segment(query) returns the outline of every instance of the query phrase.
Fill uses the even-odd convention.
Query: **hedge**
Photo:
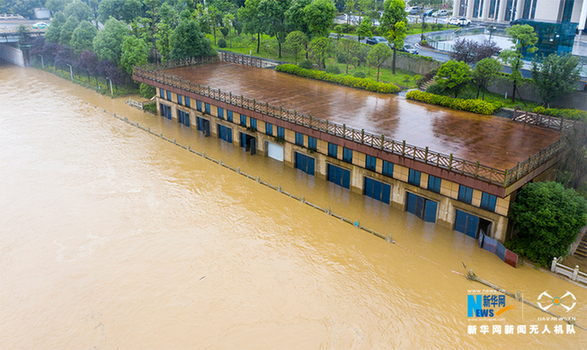
[[[502,107],[501,102],[493,101],[490,102],[476,99],[464,99],[452,98],[447,96],[437,95],[416,90],[406,93],[406,98],[432,104],[475,113],[489,115],[493,113],[496,110]]]
[[[303,77],[329,82],[370,91],[384,93],[396,93],[400,91],[399,87],[390,83],[377,82],[370,79],[353,77],[349,75],[335,74],[325,73],[327,72],[312,69],[312,70],[302,68],[292,64],[284,64],[276,67],[276,71],[292,74]]]
[[[576,120],[587,121],[587,111],[572,109],[547,108],[542,107],[537,107],[532,111],[544,115],[548,115],[556,117],[563,117],[567,119]]]

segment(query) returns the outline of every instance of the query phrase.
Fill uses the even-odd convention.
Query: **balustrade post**
[[[361,134],[361,142],[363,145],[364,141],[364,129],[362,129]]]
[[[514,121],[516,120],[517,112],[517,106],[515,106],[514,109],[513,119]]]
[[[505,169],[504,176],[503,186],[505,187],[507,185],[508,169]]]
[[[253,106],[252,110],[255,111],[256,111],[256,99],[253,99]]]
[[[280,113],[279,111],[280,119],[284,118],[283,117],[283,110],[282,106],[279,107]]]
[[[451,152],[449,159],[449,169],[447,170],[451,171],[452,167],[453,158],[453,154]]]
[[[312,116],[310,113],[309,118],[309,127],[312,128]]]
[[[266,103],[266,113],[268,116],[269,112],[269,105],[267,101]]]
[[[556,269],[557,259],[558,258],[554,257],[552,262],[551,265],[551,272],[555,272]]]
[[[384,136],[382,133],[381,138],[381,148],[383,151],[384,147]]]
[[[579,266],[577,265],[576,265],[573,271],[573,273],[571,279],[574,281],[578,280],[577,279],[578,274],[579,270]]]
[[[229,103],[232,104],[232,92],[229,92]]]
[[[563,130],[564,116],[561,116],[560,129],[561,133]]]
[[[425,163],[427,163],[428,157],[429,148],[428,145],[425,149],[425,158],[424,156],[425,160],[424,159]]]
[[[402,146],[402,154],[400,155],[404,156],[405,154],[406,141],[404,140],[403,139]]]
[[[209,85],[208,88],[208,95],[210,98],[211,89]]]
[[[480,165],[480,163],[478,160],[476,163],[475,175],[474,175],[476,179],[478,177],[478,173]]]
[[[346,138],[346,124],[343,124],[343,138]]]
[[[326,130],[325,130],[327,134],[328,132],[328,128],[329,130],[328,125],[328,119],[326,119]]]
[[[244,107],[243,100],[244,100],[243,95],[241,95],[241,107]]]

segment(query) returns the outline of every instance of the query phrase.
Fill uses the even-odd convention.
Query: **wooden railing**
[[[515,108],[512,120],[545,127],[554,129],[562,131],[566,131],[572,129],[577,121],[556,117],[551,116],[547,115],[541,115],[538,113],[534,113],[526,111],[520,111]]]
[[[263,67],[263,63],[262,59],[255,57],[245,55],[237,54],[229,52],[219,51],[219,58],[221,61],[250,66],[261,68]]]
[[[239,95],[234,95],[230,92],[226,92],[159,72],[148,68],[134,67],[134,75],[165,85],[171,86],[232,105],[257,112],[298,125],[300,125],[385,151],[396,155],[434,166],[500,186],[505,187],[513,183],[537,167],[545,163],[557,155],[563,149],[563,144],[560,140],[521,163],[511,169],[502,170],[483,165],[479,161],[474,162],[430,150],[428,146],[424,148],[408,144],[404,141],[397,141],[388,136],[373,134],[363,129],[359,130],[325,120],[286,109],[281,106],[276,106],[261,102]],[[177,67],[184,63],[167,65],[173,67]],[[186,60],[197,64],[201,63],[197,60]]]

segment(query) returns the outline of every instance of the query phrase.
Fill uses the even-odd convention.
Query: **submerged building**
[[[502,242],[509,238],[508,211],[518,189],[527,182],[553,178],[561,144],[559,131],[525,124],[494,116],[484,116],[441,108],[399,98],[394,95],[379,94],[298,77],[261,68],[261,61],[245,56],[220,53],[220,59],[194,59],[156,67],[135,67],[133,79],[156,87],[157,112],[162,116],[198,130],[205,134],[242,147],[253,155],[270,157],[318,178],[324,179],[344,188],[412,213],[423,220],[446,226],[476,239],[482,233]]]

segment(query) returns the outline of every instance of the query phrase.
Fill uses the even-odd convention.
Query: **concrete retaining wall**
[[[416,57],[411,57],[411,56],[396,54],[396,68],[398,68],[413,72],[419,75],[425,74],[431,70],[436,69],[440,67],[442,63],[437,61],[430,61]],[[383,64],[383,67],[391,67],[391,58]]]
[[[25,64],[23,52],[21,50],[5,44],[0,44],[0,58],[6,61],[25,68]]]

